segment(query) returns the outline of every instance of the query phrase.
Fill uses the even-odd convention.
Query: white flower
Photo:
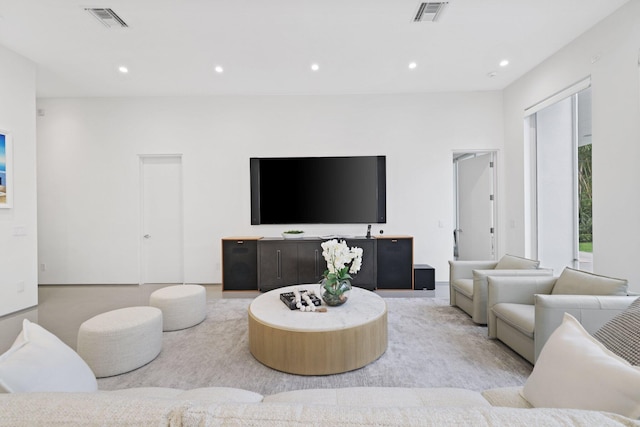
[[[354,259],[349,271],[350,274],[356,274],[360,269],[362,264],[362,260],[361,257]]]
[[[332,239],[321,244],[323,250],[322,254],[327,263],[327,273],[342,276],[348,273],[355,274],[359,271],[362,265],[362,249],[357,247],[349,248],[345,241],[337,241],[336,239]]]

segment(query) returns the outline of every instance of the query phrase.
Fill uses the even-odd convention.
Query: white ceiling
[[[87,3],[80,0],[0,0],[0,44],[34,61],[38,65],[37,90],[39,97],[238,94],[318,94],[493,90],[502,89],[624,4],[627,0],[451,0],[438,23],[412,22],[420,2],[415,0],[111,0]],[[86,7],[111,8],[130,26],[126,29],[108,29],[85,11]],[[129,68],[128,75],[117,71],[120,64]],[[213,71],[216,64],[225,67],[222,75]],[[503,58],[511,62],[506,68],[497,65]],[[319,71],[311,72],[310,64],[319,63]],[[409,70],[408,63],[417,62],[417,68]]]

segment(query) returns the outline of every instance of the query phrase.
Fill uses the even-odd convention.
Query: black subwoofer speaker
[[[223,249],[223,290],[258,290],[257,281],[257,240],[230,240],[222,241]]]
[[[414,289],[419,290],[435,290],[435,270],[432,266],[425,264],[415,264],[414,267]]]
[[[406,238],[381,238],[377,239],[377,286],[381,289],[413,289],[413,258],[412,254],[413,244],[413,240],[410,236]]]

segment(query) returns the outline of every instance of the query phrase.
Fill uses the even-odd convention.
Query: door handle
[[[279,250],[277,250],[276,255],[276,259],[277,269],[276,273],[277,279],[281,279],[281,251]]]
[[[146,239],[149,239],[151,236],[149,234],[145,234],[143,237]]]

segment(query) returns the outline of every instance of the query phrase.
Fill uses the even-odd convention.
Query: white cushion
[[[492,406],[516,408],[532,408],[532,405],[523,398],[521,393],[522,387],[518,386],[512,386],[508,387],[503,387],[485,390],[480,393]]]
[[[594,333],[594,338],[603,343],[607,348],[633,365],[640,366],[640,298],[638,298],[625,310],[603,325],[599,330]]]
[[[511,255],[505,254],[498,262],[495,268],[496,270],[505,269],[535,269],[539,267],[540,261],[515,256]]]
[[[41,392],[45,391],[66,392],[89,392],[97,390],[97,381],[92,371],[77,353],[55,336],[40,326],[25,319],[23,323],[23,330],[9,350],[0,357],[0,392]]]
[[[572,295],[609,295],[626,296],[628,289],[628,283],[626,279],[618,279],[566,267],[556,281],[551,294]]]
[[[569,314],[565,312],[562,324],[554,331],[543,348],[531,374],[522,391],[522,396],[535,407],[580,409],[612,412],[634,419],[640,417],[640,368],[633,366],[607,349],[599,342],[588,334],[577,320]]]
[[[260,403],[263,399],[262,395],[254,392],[237,388],[225,387],[208,387],[185,390],[172,388],[156,387],[141,387],[137,388],[128,388],[105,392],[114,395],[125,396],[129,396],[137,398],[154,398],[163,399],[186,400],[208,405],[219,403],[235,402],[236,403]]]
[[[263,402],[270,403],[304,404],[323,405],[345,405],[351,407],[365,406],[369,408],[378,407],[392,407],[396,408],[417,406],[422,407],[444,407],[448,406],[465,407],[491,406],[479,393],[475,391],[457,388],[417,388],[395,387],[349,387],[345,388],[315,389],[296,390],[265,396]]]
[[[458,279],[453,282],[453,286],[455,290],[471,299],[473,296],[473,289],[474,291],[473,283],[473,279]]]

